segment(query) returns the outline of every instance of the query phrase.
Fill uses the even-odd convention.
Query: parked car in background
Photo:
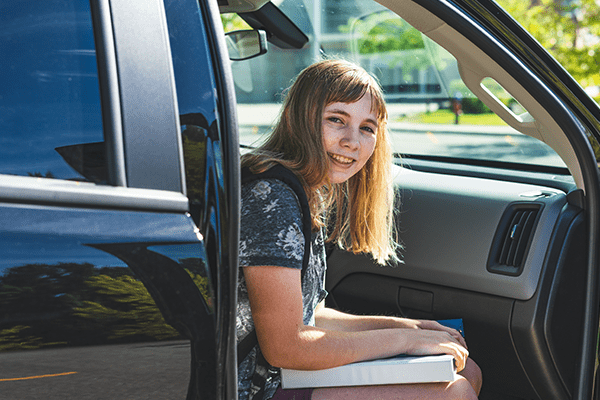
[[[239,216],[239,154],[264,138],[278,113],[283,93],[298,72],[322,56],[351,59],[377,76],[386,93],[396,162],[398,201],[397,225],[404,247],[402,264],[380,268],[366,257],[332,249],[328,258],[327,288],[329,305],[351,312],[392,314],[435,319],[462,318],[471,356],[481,367],[485,378],[481,399],[598,399],[595,389],[598,327],[598,262],[600,195],[597,161],[600,109],[555,60],[491,0],[349,0],[215,1],[193,0],[55,0],[25,3],[9,0],[0,4],[0,373],[0,398],[193,399],[236,399],[235,318]],[[220,15],[249,32],[225,35]]]

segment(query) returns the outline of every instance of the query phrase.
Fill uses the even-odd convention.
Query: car
[[[21,2],[6,0],[0,6],[0,316],[0,399],[47,398],[236,399],[237,375],[235,324],[240,194],[239,155],[261,142],[278,116],[282,96],[296,74],[321,57],[341,57],[360,64],[379,79],[387,99],[395,158],[395,185],[398,193],[397,228],[403,247],[400,265],[379,266],[366,256],[328,249],[327,304],[345,311],[435,319],[462,318],[470,354],[484,372],[481,399],[597,399],[598,265],[600,186],[598,171],[600,108],[573,79],[516,21],[491,0],[286,0],[270,2],[263,0],[116,0]]]

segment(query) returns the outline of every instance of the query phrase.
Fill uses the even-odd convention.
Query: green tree
[[[206,130],[198,126],[192,125],[186,125],[182,134],[183,142],[184,160],[186,168],[186,184],[188,192],[188,197],[195,203],[201,203],[204,194],[205,188],[204,184],[205,180],[207,149],[207,135]]]
[[[358,52],[362,54],[385,53],[383,52],[423,49],[425,48],[421,33],[401,19],[394,16],[389,12],[372,14],[366,18],[350,21],[349,25],[341,26],[340,31],[351,31],[358,34]]]
[[[402,79],[407,83],[415,82],[415,71],[422,71],[434,66],[440,71],[448,66],[448,58],[440,46],[432,46],[429,39],[423,36],[419,31],[390,11],[380,11],[357,19],[352,17],[346,25],[339,26],[338,30],[349,35],[351,39],[351,51],[362,58],[370,58],[378,63],[385,63],[390,69],[399,68],[402,72]]]
[[[195,273],[188,269],[185,270],[190,276],[195,284],[198,288],[204,299],[208,308],[212,312],[214,312],[214,294],[211,288],[210,282],[208,277],[202,276],[199,274]]]
[[[141,282],[130,276],[122,276],[114,278],[104,275],[90,277],[85,283],[91,289],[100,297],[99,301],[84,301],[82,305],[74,309],[73,315],[81,318],[98,329],[104,326],[108,335],[106,339],[121,341],[132,338],[147,340],[149,339],[162,340],[179,337],[178,332],[164,321],[162,315],[147,290]]]
[[[231,31],[251,29],[251,27],[240,17],[234,13],[228,14],[222,14],[221,19],[223,26],[225,32],[229,32]]]
[[[0,279],[0,351],[41,348],[64,345],[83,345],[171,339],[180,337],[179,333],[166,323],[151,296],[141,281],[136,279],[129,268],[116,266],[96,268],[93,264],[59,263],[54,265],[40,264],[30,264],[6,269]],[[208,277],[192,276],[201,291],[208,297]]]
[[[45,340],[41,337],[33,336],[27,333],[32,330],[30,326],[18,325],[4,329],[0,329],[0,352],[14,350],[25,350],[38,349],[44,347],[62,345],[67,344],[64,342],[57,342],[51,343]]]
[[[600,8],[594,0],[497,0],[500,5],[509,13],[546,48],[569,73],[584,87],[595,85],[600,85],[600,75],[598,68],[600,61],[600,53],[597,49],[599,45],[600,31]]]

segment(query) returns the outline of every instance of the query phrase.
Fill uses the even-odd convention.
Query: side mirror
[[[267,38],[266,31],[262,30],[241,30],[226,33],[226,41],[230,60],[238,61],[241,60],[245,60],[267,53]]]

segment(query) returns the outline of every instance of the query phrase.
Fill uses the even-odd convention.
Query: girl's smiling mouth
[[[352,164],[355,160],[351,158],[346,157],[336,154],[330,153],[328,152],[329,157],[338,163],[344,164],[347,165]]]

